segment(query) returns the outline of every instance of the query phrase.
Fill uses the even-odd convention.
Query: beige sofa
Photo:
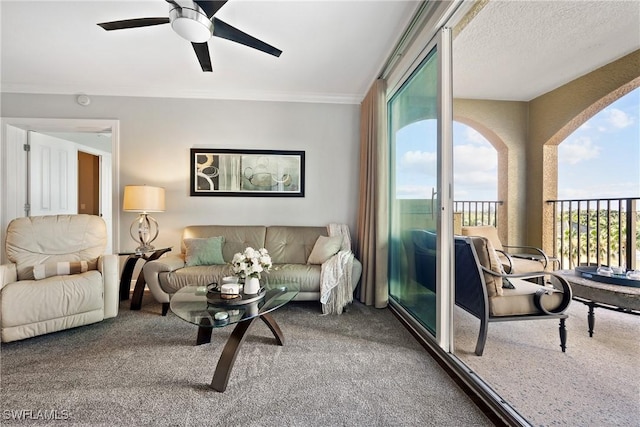
[[[171,296],[181,288],[188,285],[206,285],[214,282],[221,283],[222,277],[234,275],[229,263],[236,252],[241,252],[247,247],[258,249],[263,247],[267,249],[272,259],[273,269],[261,279],[271,285],[296,282],[300,287],[300,291],[295,300],[320,300],[320,280],[321,264],[308,264],[309,257],[320,236],[327,236],[327,227],[297,226],[234,226],[196,225],[186,227],[183,231],[180,254],[169,254],[157,260],[148,262],[143,266],[143,273],[150,290],[155,299],[163,305],[163,316],[167,313]],[[224,239],[221,263],[214,265],[195,265],[187,266],[185,261],[187,249],[185,245],[185,239],[221,237]],[[352,284],[354,291],[361,276],[362,266],[358,260],[354,259],[352,274]]]
[[[117,255],[103,255],[107,242],[106,224],[101,217],[89,215],[54,215],[50,216],[15,218],[8,226],[6,240],[6,252],[10,263],[0,266],[0,325],[2,342],[14,341],[101,321],[106,318],[115,317],[118,312],[119,267]]]

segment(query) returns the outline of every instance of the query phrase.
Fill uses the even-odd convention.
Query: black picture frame
[[[192,148],[190,152],[190,196],[278,197],[305,197],[305,151],[275,150],[251,150]]]

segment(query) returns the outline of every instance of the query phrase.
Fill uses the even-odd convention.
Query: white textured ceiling
[[[95,25],[100,22],[140,17],[168,16],[168,4],[162,0],[130,1],[16,1],[0,0],[1,26],[1,88],[3,92],[214,98],[359,103],[419,5],[418,1],[380,0],[329,1],[297,0],[231,0],[217,13],[217,17],[283,50],[280,59],[216,37],[209,42],[214,72],[205,74],[201,71],[190,44],[173,33],[169,25],[107,32]],[[454,92],[456,97],[486,99],[529,100],[612,61],[640,47],[640,1],[550,1],[492,0],[454,41]]]
[[[407,25],[418,5],[417,1],[268,1],[231,0],[216,13],[216,17],[282,50],[282,55],[277,58],[239,44],[215,37],[208,41],[214,72],[202,73],[191,45],[174,33],[169,24],[156,26],[107,32],[95,24],[101,22],[135,18],[168,16],[169,6],[164,0],[130,1],[4,1],[0,2],[2,18],[2,90],[6,92],[77,93],[116,95],[319,101],[352,103],[360,101]]]
[[[628,1],[519,1],[506,1],[490,1],[454,41],[454,96],[462,98],[512,100],[528,101],[613,61],[640,48],[640,0]]]

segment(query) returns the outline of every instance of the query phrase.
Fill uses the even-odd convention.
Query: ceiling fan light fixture
[[[207,41],[212,37],[213,31],[213,25],[212,21],[208,19],[206,15],[196,10],[183,7],[184,8],[175,8],[170,11],[170,20],[172,28],[178,35],[187,40],[194,43],[202,43]]]

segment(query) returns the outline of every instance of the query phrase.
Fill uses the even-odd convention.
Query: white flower
[[[248,246],[243,252],[234,254],[231,264],[234,272],[236,274],[242,278],[251,277],[261,278],[261,272],[268,272],[272,267],[272,262],[267,250],[264,248],[257,250]]]

